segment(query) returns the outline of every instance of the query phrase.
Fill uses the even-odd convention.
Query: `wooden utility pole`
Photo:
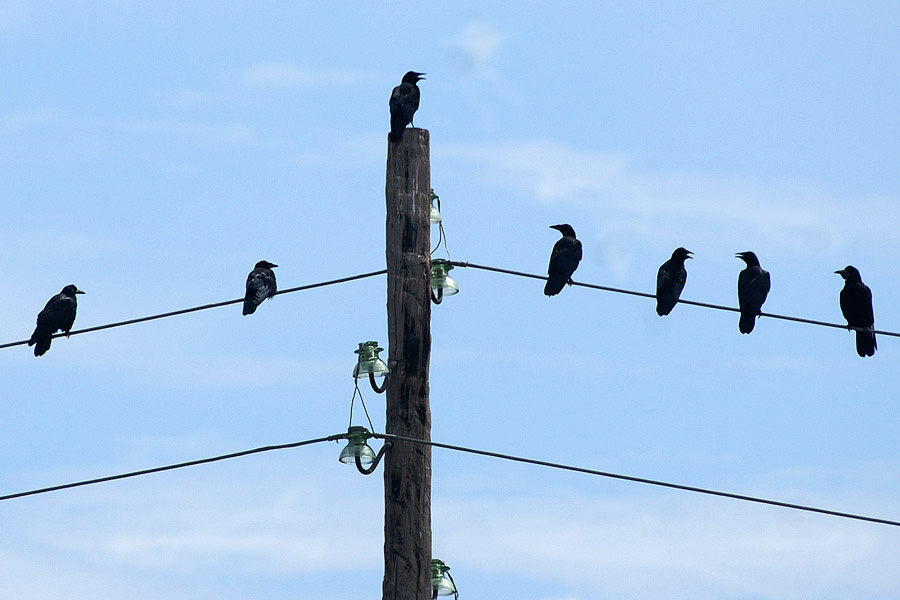
[[[431,309],[430,208],[430,156],[429,131],[417,128],[407,128],[400,142],[388,144],[386,188],[386,234],[387,300],[390,379],[386,394],[386,433],[430,441],[431,419],[429,400],[430,325]],[[431,598],[430,564],[432,547],[431,520],[431,449],[429,445],[395,442],[384,457],[385,521],[383,600],[425,600]]]

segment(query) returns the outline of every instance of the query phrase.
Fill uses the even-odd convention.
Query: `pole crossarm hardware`
[[[370,475],[375,471],[385,453],[393,444],[391,441],[386,441],[375,456],[373,462],[367,467],[363,465],[359,455],[355,455],[355,465],[359,472],[364,475]]]

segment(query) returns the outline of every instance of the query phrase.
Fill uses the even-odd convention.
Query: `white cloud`
[[[46,107],[39,107],[33,109],[0,115],[0,132],[15,132],[52,124],[68,127],[95,128],[131,133],[165,135],[184,138],[201,144],[230,145],[242,146],[271,144],[280,142],[264,139],[250,126],[242,122],[208,122],[163,118],[123,119],[100,117],[77,119],[57,109]],[[185,92],[197,102],[201,102],[203,97],[202,92],[196,94]]]
[[[546,600],[586,600],[592,598],[759,598],[784,600],[814,597],[826,600],[850,597],[888,598],[900,595],[900,580],[892,561],[900,546],[893,528],[669,491],[607,494],[521,484],[513,492],[502,480],[481,486],[475,473],[477,492],[463,479],[453,486],[452,499],[435,498],[434,516],[436,548],[451,565],[462,589],[467,571],[493,577],[529,579],[557,592]],[[264,461],[251,459],[71,491],[5,506],[10,523],[0,544],[0,575],[11,590],[27,590],[33,574],[51,573],[81,594],[60,597],[144,598],[141,590],[116,593],[114,582],[170,580],[187,594],[184,583],[207,577],[336,575],[378,569],[382,559],[381,477],[364,478],[334,461],[338,446],[329,444],[291,453],[268,454]],[[817,492],[817,504],[835,509],[862,505],[848,493],[825,496]],[[863,501],[869,506],[895,507],[896,495],[875,499],[870,493]],[[787,478],[775,472],[780,490],[767,495],[809,496],[780,486]],[[51,597],[57,586],[46,586],[45,592],[15,596],[32,599]],[[109,573],[107,584],[91,574]],[[334,468],[321,469],[322,459]]]
[[[454,41],[454,45],[463,55],[471,68],[481,75],[488,76],[494,72],[494,63],[499,51],[507,41],[508,37],[500,33],[492,23],[478,20],[468,23]]]
[[[13,132],[32,128],[37,126],[49,124],[58,121],[61,116],[61,112],[56,109],[45,107],[39,107],[33,109],[11,113],[0,116],[0,131]]]
[[[74,600],[84,598],[138,598],[129,594],[130,587],[116,582],[117,578],[88,572],[84,568],[69,564],[63,566],[54,561],[48,561],[47,557],[27,551],[0,548],[0,579],[3,583],[4,597],[28,600]]]
[[[184,88],[158,94],[157,98],[163,104],[180,108],[193,108],[197,107],[204,108],[228,102],[233,102],[237,97],[229,93],[221,92],[211,92]]]
[[[326,146],[318,147],[313,150],[296,153],[293,157],[293,162],[299,167],[309,169],[337,169],[344,170],[350,168],[362,169],[367,168],[383,169],[387,142],[387,135],[375,134],[377,135],[362,135],[343,138]]]
[[[2,0],[0,3],[0,35],[12,31],[21,27],[32,19],[34,10],[31,3],[17,0]]]
[[[461,67],[461,74],[458,91],[465,97],[471,109],[480,114],[484,127],[493,127],[495,123],[495,112],[498,106],[522,103],[522,94],[502,74],[496,66],[502,50],[509,39],[508,35],[499,31],[493,23],[481,20],[469,22],[458,35],[451,40],[450,45],[454,55],[460,59]]]
[[[238,122],[213,123],[167,119],[136,119],[132,120],[98,118],[85,121],[85,126],[106,128],[133,133],[170,135],[183,138],[203,144],[249,146],[262,145],[264,141],[251,126]]]
[[[41,548],[46,557],[55,556],[54,564],[87,562],[103,566],[112,573],[123,574],[129,569],[169,573],[239,571],[243,573],[291,573],[330,572],[375,567],[380,563],[382,524],[380,518],[366,518],[369,511],[379,514],[381,491],[369,485],[362,493],[334,496],[332,487],[348,480],[359,486],[367,481],[337,463],[338,445],[327,445],[326,453],[333,456],[327,473],[312,474],[312,470],[297,466],[316,452],[307,449],[304,455],[268,455],[261,469],[259,461],[233,462],[223,469],[231,475],[223,479],[207,471],[186,471],[94,488],[58,496],[38,510],[35,502],[18,504],[15,512],[22,511],[14,531],[10,529],[0,551],[24,559],[24,547]],[[354,562],[335,560],[335,554],[348,547],[351,539]]]
[[[900,546],[891,530],[816,516],[806,516],[772,508],[749,507],[726,501],[673,498],[654,500],[631,497],[616,499],[555,494],[543,497],[437,502],[435,510],[444,555],[455,556],[453,566],[459,574],[468,569],[489,569],[505,577],[518,575],[552,581],[590,597],[601,597],[592,591],[601,586],[605,597],[628,598],[662,597],[671,598],[843,598],[851,590],[864,597],[893,597],[900,593],[900,581],[891,562]]]
[[[745,239],[748,234],[770,240],[773,244],[795,248],[841,248],[846,238],[862,236],[894,242],[900,233],[900,216],[895,209],[896,200],[882,197],[845,197],[822,189],[814,184],[787,180],[753,180],[716,174],[654,171],[640,166],[637,160],[624,154],[581,150],[555,141],[525,141],[477,145],[445,145],[435,153],[462,166],[466,171],[532,196],[539,202],[574,207],[593,213],[612,230],[629,232],[649,238],[677,226],[682,233],[698,229],[734,234],[732,238]]]
[[[190,387],[221,388],[250,388],[257,391],[269,387],[280,387],[299,386],[315,381],[331,381],[347,373],[346,358],[323,358],[315,356],[269,356],[247,355],[218,355],[194,366],[189,376],[175,383]],[[160,365],[165,364],[164,357],[160,357]],[[254,377],[248,377],[247,373],[252,373]]]
[[[345,86],[353,85],[366,80],[369,76],[357,71],[334,69],[315,69],[302,65],[283,63],[260,63],[248,67],[243,74],[241,80],[244,86],[260,88],[285,89]]]

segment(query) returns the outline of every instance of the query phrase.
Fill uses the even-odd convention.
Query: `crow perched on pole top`
[[[869,329],[869,331],[856,331],[856,344],[857,352],[860,357],[873,356],[877,347],[875,333],[870,330],[874,328],[874,316],[871,289],[863,283],[859,272],[853,265],[834,272],[843,276],[844,286],[840,293],[840,305],[842,313],[848,323],[848,327]]]
[[[393,88],[389,101],[391,120],[391,129],[389,140],[395,143],[402,139],[403,131],[407,125],[412,123],[414,115],[419,106],[420,91],[416,83],[424,78],[425,73],[410,71],[403,76],[401,84]]]
[[[687,273],[685,267],[685,260],[691,257],[692,252],[680,246],[672,254],[671,258],[661,265],[658,271],[656,292],[657,304],[656,312],[660,316],[668,315],[678,301],[687,279]]]
[[[62,330],[68,338],[76,317],[77,304],[76,295],[85,293],[72,284],[64,287],[60,293],[53,296],[37,316],[37,325],[28,343],[29,347],[34,345],[34,353],[36,357],[41,356],[47,352],[51,346],[52,336],[57,330]]]
[[[551,255],[548,268],[548,278],[543,293],[548,296],[553,296],[559,293],[567,283],[572,284],[571,276],[577,268],[582,257],[582,244],[576,237],[574,229],[568,224],[551,225],[550,228],[558,230],[563,235],[554,245]]]
[[[762,306],[766,299],[771,287],[770,274],[761,268],[758,258],[753,251],[735,253],[736,257],[741,259],[748,265],[739,273],[738,282],[738,296],[740,312],[739,329],[742,334],[749,334],[754,329],[756,317],[760,314]]]
[[[243,316],[253,314],[258,306],[265,300],[272,297],[277,292],[276,279],[272,268],[279,266],[264,260],[263,260],[256,263],[255,267],[248,275],[246,282],[246,291],[243,306]]]

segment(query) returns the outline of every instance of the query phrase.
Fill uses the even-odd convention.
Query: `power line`
[[[0,501],[47,493],[62,490],[129,478],[204,464],[265,452],[299,447],[329,441],[335,441],[346,438],[348,434],[335,434],[330,436],[297,442],[267,446],[206,458],[109,476],[76,482],[58,485],[27,491],[0,496]]]
[[[619,474],[495,452],[427,440],[423,440],[391,434],[372,433],[371,437],[378,439],[427,445],[439,448],[516,462],[656,486],[797,510],[816,513],[830,516],[900,527],[900,521],[872,517],[768,499],[633,476]],[[328,441],[337,441],[348,438],[347,432],[302,441],[277,445],[272,445],[221,455],[120,474],[42,488],[0,496],[1,501],[146,475],[246,456],[266,452],[300,447]]]
[[[542,280],[547,280],[547,276],[459,261],[448,261],[454,266],[458,267],[478,269],[505,274]],[[761,312],[759,316],[834,328],[845,330],[850,329],[857,330],[870,331],[864,328],[849,327],[845,324],[839,324],[785,315]],[[581,287],[629,295],[655,299],[655,294],[587,283],[573,281],[572,285]],[[740,313],[739,308],[689,300],[679,299],[678,303],[718,310]],[[872,332],[880,335],[900,337],[900,333],[873,329]]]
[[[180,315],[244,302],[242,297],[237,299],[224,301],[143,317],[91,327],[78,330],[70,331],[69,336],[98,331]],[[386,268],[382,270],[331,280],[280,290],[273,295],[285,294],[338,284],[365,278],[386,274]],[[28,340],[21,340],[0,345],[1,349],[27,344]],[[54,338],[61,337],[66,334],[61,333],[51,336]]]
[[[528,458],[437,442],[404,437],[392,434],[381,434],[375,433],[372,437],[392,441],[398,441],[428,445],[440,448],[506,460],[610,478],[697,493],[809,512],[849,519],[900,527],[900,521],[895,521],[797,504],[744,495],[638,477],[602,471]]]
[[[238,298],[137,318],[76,330],[70,331],[69,336],[93,332],[206,310],[243,302],[243,298]],[[285,294],[338,284],[365,278],[386,274],[386,269],[280,290],[275,295]],[[498,273],[542,280],[546,280],[547,276],[461,261],[449,261],[449,264],[457,267],[478,269]],[[859,329],[840,324],[778,314],[762,312],[760,316],[845,330],[850,329]],[[654,299],[654,294],[588,283],[573,281],[572,285],[592,289]],[[695,301],[680,299],[679,303],[712,309],[733,312],[739,312],[738,308]],[[0,344],[0,349],[8,348],[27,344],[28,339]],[[900,337],[900,333],[876,329],[871,332],[885,336]],[[63,332],[52,336],[53,338],[64,337]]]

